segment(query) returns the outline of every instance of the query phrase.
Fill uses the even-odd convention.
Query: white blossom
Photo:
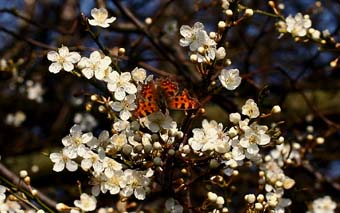
[[[7,125],[11,125],[15,127],[19,127],[26,119],[26,115],[25,113],[21,111],[18,111],[12,114],[12,113],[7,114],[5,122]]]
[[[139,200],[144,200],[146,196],[146,193],[150,190],[149,187],[151,180],[150,178],[153,176],[153,170],[150,169],[146,171],[137,171],[129,169],[128,169],[124,171],[124,174],[127,180],[127,183],[125,187],[121,190],[120,194],[127,197],[131,196],[133,194]]]
[[[108,12],[105,8],[101,8],[97,9],[98,8],[93,8],[91,11],[91,16],[94,18],[88,20],[90,25],[95,26],[97,26],[105,28],[109,27],[111,23],[113,23],[116,19],[116,17],[112,17],[108,18]]]
[[[122,147],[126,144],[127,144],[128,140],[127,142],[127,137],[125,133],[120,133],[122,134],[114,134],[112,137],[112,141],[113,141],[112,145],[114,150],[116,151],[121,150]]]
[[[310,207],[312,207],[310,211],[307,212],[310,213],[334,213],[337,206],[336,202],[333,201],[330,196],[326,196],[319,198],[313,201],[312,206]]]
[[[106,80],[112,68],[108,66],[111,64],[111,58],[107,56],[103,56],[102,58],[101,54],[97,51],[95,51],[91,53],[89,58],[85,57],[82,57],[78,63],[78,67],[79,67],[86,78],[89,79],[93,77],[93,75],[99,80]]]
[[[104,170],[104,166],[103,163],[100,158],[99,155],[91,151],[89,151],[84,155],[82,160],[81,163],[81,167],[84,171],[88,171],[91,168],[93,168],[94,172],[100,173],[101,172]]]
[[[253,156],[257,155],[259,151],[259,149],[258,145],[262,145],[260,146],[267,145],[270,141],[270,136],[265,133],[267,129],[266,126],[262,126],[258,125],[254,122],[250,127],[246,128],[244,128],[244,134],[240,139],[240,146],[244,148],[245,148],[247,153]]]
[[[115,160],[111,158],[107,157],[105,157],[103,161],[104,168],[104,172],[107,177],[110,178],[114,175],[114,171],[118,171],[122,169],[122,165]]]
[[[216,54],[216,59],[219,60],[221,60],[225,58],[226,54],[225,48],[223,47],[219,47],[216,51],[215,56]]]
[[[239,86],[241,82],[241,78],[239,75],[239,70],[237,69],[233,69],[225,70],[227,69],[222,69],[221,74],[220,72],[219,79],[220,81],[223,86],[224,87],[229,90],[234,90]]]
[[[74,69],[74,65],[73,64],[77,63],[80,59],[81,57],[79,53],[75,52],[69,52],[69,51],[68,47],[64,46],[60,47],[62,48],[58,48],[58,52],[54,51],[52,51],[48,52],[47,56],[48,60],[52,61],[53,62],[49,67],[49,71],[53,73],[57,73],[61,70],[63,69],[68,72],[72,71]]]
[[[136,97],[136,95],[132,94],[133,95],[128,95],[121,101],[112,102],[111,106],[113,110],[119,112],[119,115],[122,120],[127,120],[132,116],[131,111],[135,110],[137,107],[135,103]]]
[[[38,101],[36,102],[41,103],[43,100],[42,96],[45,92],[45,91],[42,86],[41,83],[38,82],[34,83],[33,81],[29,80],[26,82],[27,90],[27,97],[28,99]]]
[[[216,45],[215,41],[212,40],[204,29],[204,25],[200,22],[196,22],[192,29],[190,26],[186,25],[181,26],[180,30],[180,34],[185,38],[180,38],[180,45],[184,47],[189,45],[190,51],[195,51],[200,47],[204,46],[205,45],[211,46],[212,45]]]
[[[83,156],[88,150],[88,149],[85,145],[85,144],[90,143],[88,144],[94,143],[94,140],[98,140],[91,134],[93,133],[90,132],[83,134],[81,129],[79,125],[75,124],[70,130],[70,134],[62,139],[62,142],[65,147],[64,149],[69,157],[74,158],[77,156]]]
[[[223,125],[213,120],[209,122],[206,119],[202,121],[202,129],[200,128],[196,128],[192,130],[193,134],[193,137],[189,138],[189,144],[192,148],[193,150],[197,151],[201,150],[202,151],[206,151],[208,150],[215,151],[218,153],[225,153],[230,150],[229,138],[225,132],[223,130]]]
[[[116,100],[121,101],[125,98],[127,92],[129,94],[134,94],[137,92],[137,88],[134,84],[130,82],[131,78],[131,74],[128,72],[122,72],[120,75],[118,72],[114,71],[109,74],[108,82],[107,86],[108,90],[114,92],[114,96]]]
[[[50,157],[51,161],[54,163],[53,170],[57,172],[60,172],[64,170],[65,167],[65,165],[67,170],[72,172],[77,170],[78,166],[78,165],[75,161],[71,160],[75,158],[71,158],[66,154],[64,148],[61,152],[57,153],[51,153],[49,157]]]
[[[260,114],[259,109],[253,99],[248,99],[245,104],[245,105],[242,106],[242,114],[248,116],[250,118],[257,118]]]
[[[81,210],[86,212],[95,210],[96,209],[96,205],[97,201],[95,197],[93,196],[91,196],[85,193],[82,193],[80,197],[80,200],[75,200],[74,203],[75,206],[81,209]]]
[[[132,178],[127,176],[126,176],[124,172],[121,170],[116,170],[118,171],[113,171],[112,176],[105,182],[104,186],[104,190],[110,192],[110,194],[116,194],[120,193],[121,189],[125,187],[127,183],[129,178]]]
[[[136,67],[136,68],[131,71],[132,78],[135,82],[139,83],[143,83],[146,78],[146,71],[145,69]]]
[[[285,20],[286,25],[287,29],[286,30],[294,36],[302,37],[306,36],[308,30],[312,25],[309,15],[302,15],[301,13],[297,13],[294,17],[291,15],[288,16]]]

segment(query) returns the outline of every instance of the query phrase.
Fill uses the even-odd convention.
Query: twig
[[[340,184],[323,175],[323,174],[318,171],[317,171],[312,167],[310,163],[306,161],[306,162],[301,165],[308,171],[314,175],[316,179],[320,182],[326,182],[330,184],[333,188],[339,191],[340,191]]]
[[[55,47],[51,46],[41,42],[34,40],[30,38],[27,38],[16,33],[1,26],[0,27],[0,31],[2,31],[10,35],[19,40],[25,41],[27,43],[33,46],[36,46],[45,49],[55,50]]]
[[[112,0],[113,2],[123,14],[129,18],[136,26],[136,27],[140,29],[142,33],[146,36],[151,43],[167,60],[176,67],[176,69],[183,73],[185,77],[189,80],[190,80],[190,76],[188,76],[189,72],[184,71],[188,69],[182,65],[179,64],[177,60],[164,49],[160,41],[154,38],[149,32],[143,23],[139,21],[137,17],[135,17],[133,13],[127,8],[118,0]]]
[[[1,162],[0,164],[0,174],[7,179],[12,183],[14,184],[18,184],[18,187],[22,188],[27,191],[31,191],[31,187],[26,184],[22,181],[20,181],[20,178],[11,171],[5,167]],[[38,192],[35,196],[37,198],[32,198],[35,199],[40,205],[44,206],[44,204],[48,205],[46,206],[45,207],[51,212],[53,212],[53,210],[50,210],[53,209],[55,209],[57,202],[56,202],[39,191]],[[48,207],[52,208],[51,209],[48,208]]]

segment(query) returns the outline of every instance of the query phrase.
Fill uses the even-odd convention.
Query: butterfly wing
[[[197,99],[195,98],[190,97],[188,90],[184,89],[182,92],[177,95],[172,97],[169,99],[168,100],[168,106],[170,109],[179,110],[190,110],[199,108],[199,103]]]
[[[178,93],[178,85],[170,80],[168,79],[160,79],[158,82],[159,87],[161,88],[162,92],[166,98],[167,99],[168,99],[174,96]]]
[[[134,113],[136,117],[144,117],[154,112],[159,111],[159,107],[157,103],[158,96],[156,92],[155,83],[152,81],[150,81],[150,82],[143,86],[141,90],[138,95],[137,102],[137,107]]]

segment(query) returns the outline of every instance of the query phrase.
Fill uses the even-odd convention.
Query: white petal
[[[241,146],[245,148],[249,147],[250,143],[249,144],[249,139],[243,137],[242,139],[241,137],[240,144]]]
[[[131,80],[131,74],[128,72],[124,72],[120,74],[122,75],[120,77],[122,81],[127,82]]]
[[[112,195],[117,194],[120,192],[120,187],[113,185],[115,186],[111,186],[110,190],[110,194],[114,194]]]
[[[93,26],[97,26],[100,24],[96,21],[98,20],[92,19],[90,19],[88,20],[90,25]]]
[[[61,154],[59,153],[51,153],[49,157],[50,158],[52,162],[56,163],[56,162],[61,160],[62,158]]]
[[[91,132],[87,132],[89,133],[86,133],[81,136],[82,142],[82,143],[86,144],[90,142],[94,139],[93,134]]]
[[[127,93],[129,94],[133,94],[137,93],[137,87],[132,83],[128,83],[124,86],[126,87],[124,88]]]
[[[258,144],[261,145],[265,145],[269,143],[271,138],[270,137],[269,135],[265,134],[261,134],[260,136],[260,140]]]
[[[126,94],[123,88],[120,87],[119,89],[118,87],[114,94],[115,99],[119,101],[121,101],[125,98]]]
[[[204,25],[200,22],[196,22],[194,25],[194,29],[197,30],[203,30],[204,29]]]
[[[69,72],[73,70],[74,69],[74,65],[70,62],[64,62],[63,65],[64,70]]]
[[[190,40],[184,39],[186,38],[181,38],[179,43],[180,45],[180,46],[184,47],[189,46],[192,41]]]
[[[93,70],[90,68],[85,68],[81,70],[83,74],[87,79],[91,79],[93,76]]]
[[[106,19],[106,23],[110,24],[111,23],[115,21],[116,19],[116,17],[113,17]]]
[[[91,17],[92,15],[95,19],[100,13],[100,10],[96,8],[92,8],[94,9],[91,9]]]
[[[192,31],[193,31],[191,27],[187,25],[182,25],[184,26],[181,26],[180,31],[180,33],[183,37],[187,38],[192,36]]]
[[[116,83],[112,83],[108,82],[107,87],[109,91],[113,92],[117,90],[117,84]]]
[[[80,54],[76,52],[70,52],[68,57],[67,58],[68,61],[72,63],[77,63],[81,58]]]
[[[99,61],[101,58],[101,53],[100,55],[99,51],[95,51],[91,53],[90,56],[90,60],[93,62]]]
[[[59,54],[61,57],[65,57],[69,54],[69,50],[66,46],[62,46],[62,47],[58,49]]]
[[[103,28],[108,28],[110,25],[109,24],[105,22],[106,23],[104,23],[97,25]]]
[[[120,112],[120,118],[123,120],[127,120],[131,117],[131,113],[127,110],[124,110]]]
[[[106,130],[105,130],[101,132],[98,138],[99,141],[103,141],[108,139],[109,137],[109,132]]]
[[[68,171],[72,172],[77,170],[78,166],[79,165],[75,162],[71,160],[68,160],[66,163],[66,167]]]
[[[95,73],[95,77],[99,80],[103,80],[105,76],[105,70],[103,69],[99,69],[101,70],[96,70]]]
[[[139,200],[144,200],[145,198],[146,193],[144,189],[141,187],[137,188],[136,188],[134,192],[135,197]]]
[[[57,60],[59,56],[59,54],[55,51],[52,51],[48,52],[47,56],[48,60],[53,61],[57,61]]]
[[[115,111],[121,111],[123,109],[123,105],[119,102],[113,102],[111,105],[112,109]]]
[[[120,76],[118,72],[116,71],[112,71],[109,75],[109,77],[110,81],[115,82],[119,80],[119,76]]]
[[[96,172],[101,173],[104,169],[103,164],[100,162],[98,161],[93,164],[93,168],[95,171]]]
[[[49,71],[52,73],[58,73],[62,68],[61,64],[56,62],[54,63],[52,63],[49,67]]]
[[[92,163],[91,159],[83,159],[81,162],[81,168],[86,171],[92,167]]]
[[[90,63],[90,60],[88,58],[84,57],[82,57],[78,63],[77,66],[80,68],[88,67]]]
[[[109,178],[113,177],[114,172],[113,171],[112,169],[105,169],[104,174]]]
[[[65,168],[65,165],[63,161],[58,161],[60,162],[56,162],[53,167],[53,171],[60,172]]]
[[[70,130],[70,134],[74,137],[80,137],[82,135],[82,131],[80,125],[75,124]]]
[[[255,144],[249,144],[251,145],[247,148],[247,152],[250,154],[254,155],[258,153],[259,151],[259,149],[257,145]]]

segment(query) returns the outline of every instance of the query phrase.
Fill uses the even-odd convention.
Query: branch
[[[55,47],[51,46],[41,42],[35,40],[30,38],[27,38],[16,33],[1,26],[0,27],[0,31],[2,31],[10,35],[19,40],[21,40],[33,46],[36,46],[44,49],[55,50]]]
[[[182,65],[179,64],[177,59],[176,59],[166,51],[165,50],[162,45],[160,41],[152,36],[143,23],[139,21],[137,17],[127,8],[118,0],[112,0],[113,2],[123,14],[129,18],[136,26],[148,39],[155,48],[179,71],[185,76],[187,80],[190,80],[193,76],[188,72],[188,68],[186,66]]]
[[[29,192],[31,191],[31,187],[23,182],[20,178],[8,169],[1,163],[0,164],[0,175],[4,177],[10,181],[14,184],[19,188],[23,188],[25,190]],[[36,194],[34,198],[40,205],[46,204],[48,207],[45,208],[47,208],[51,211],[49,212],[54,212],[48,208],[49,207],[55,209],[56,207],[57,202],[56,202],[39,191],[38,190],[37,196]],[[43,203],[40,202],[42,201]]]

